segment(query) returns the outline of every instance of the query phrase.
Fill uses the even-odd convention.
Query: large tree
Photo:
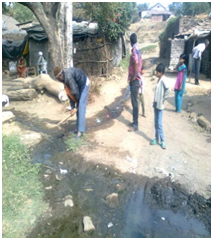
[[[50,63],[53,69],[55,66],[68,67],[72,66],[72,7],[72,2],[39,2],[41,3],[35,2],[18,2],[31,10],[34,14],[40,23],[47,35],[48,39],[48,51],[50,55]]]

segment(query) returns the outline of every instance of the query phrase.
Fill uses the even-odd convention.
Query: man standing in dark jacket
[[[55,67],[54,72],[54,77],[63,83],[64,83],[65,89],[69,98],[71,106],[72,110],[73,109],[77,108],[77,120],[76,124],[77,132],[76,139],[80,139],[85,131],[86,119],[85,117],[87,101],[89,89],[89,83],[90,83],[89,79],[82,70],[77,68],[71,67],[66,69],[62,69],[59,67]]]

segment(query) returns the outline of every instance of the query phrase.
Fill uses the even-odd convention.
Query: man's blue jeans
[[[81,94],[78,106],[77,116],[77,120],[76,125],[78,131],[84,133],[85,131],[86,119],[85,115],[86,113],[87,97],[88,99],[89,86],[86,86],[86,84]]]
[[[160,110],[156,108],[157,103],[155,101],[153,106],[154,108],[154,116],[155,132],[155,138],[158,143],[159,141],[159,136],[162,143],[163,140],[164,142],[163,126],[162,124],[163,110]]]

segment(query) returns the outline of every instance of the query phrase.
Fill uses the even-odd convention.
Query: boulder
[[[14,121],[15,117],[15,115],[10,111],[3,111],[2,114],[2,123],[10,122]]]

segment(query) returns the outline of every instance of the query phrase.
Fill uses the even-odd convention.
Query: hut
[[[205,74],[207,77],[211,77],[211,20],[209,16],[203,16],[191,17],[183,17],[179,18],[178,27],[178,33],[175,34],[173,33],[171,38],[168,39],[169,43],[168,42],[169,68],[174,69],[177,65],[179,61],[180,54],[184,53],[188,56],[186,64],[190,73],[192,69],[192,51],[194,47],[200,43],[205,41],[205,39],[208,39],[210,43],[206,50],[204,52],[202,56],[201,67],[201,73]]]

